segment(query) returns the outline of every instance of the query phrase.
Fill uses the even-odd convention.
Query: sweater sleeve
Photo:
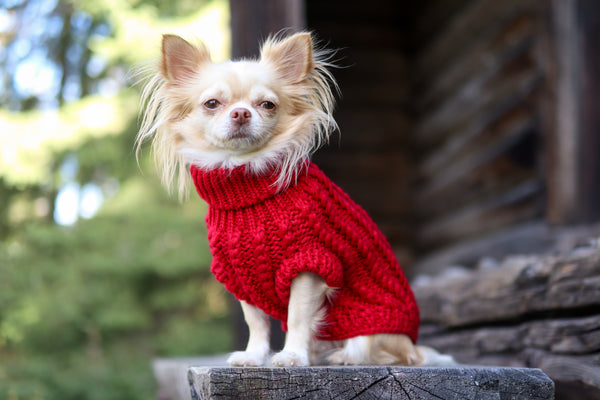
[[[294,278],[300,274],[306,272],[310,272],[318,275],[325,280],[326,284],[332,288],[338,288],[343,286],[343,269],[340,260],[332,253],[320,245],[316,245],[311,248],[305,248],[295,253],[284,261],[276,273],[275,278],[275,286],[276,292],[281,301],[285,304],[289,303],[291,285]]]

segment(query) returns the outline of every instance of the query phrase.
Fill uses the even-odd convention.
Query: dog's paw
[[[282,367],[293,367],[308,366],[309,364],[308,355],[306,351],[289,351],[283,350],[273,356],[272,361],[273,366]]]
[[[438,351],[430,347],[424,346],[416,346],[421,358],[421,365],[428,366],[448,366],[457,365],[457,363],[452,356],[439,353]]]
[[[331,365],[347,365],[356,364],[355,360],[351,360],[343,349],[341,349],[334,352],[327,357],[327,363]]]
[[[265,365],[267,361],[268,353],[260,351],[237,351],[230,355],[227,361],[230,366],[248,367],[261,366]]]

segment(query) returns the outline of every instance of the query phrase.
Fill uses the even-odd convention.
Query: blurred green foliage
[[[227,1],[179,2],[164,0],[139,1],[45,0],[0,1],[0,97],[2,104],[0,111],[0,400],[100,399],[104,400],[156,398],[155,387],[150,364],[153,357],[178,356],[217,353],[230,350],[231,340],[226,293],[209,272],[210,259],[204,222],[205,206],[197,197],[181,205],[160,186],[148,155],[143,153],[138,166],[132,148],[137,125],[137,90],[127,78],[131,67],[156,55],[161,33],[194,31],[199,24],[210,27],[218,54],[227,52]],[[92,185],[102,193],[103,205],[92,217],[80,215],[75,223],[63,227],[54,221],[58,195],[65,184]],[[17,80],[33,61],[43,77],[45,68],[58,71],[49,75],[55,81],[42,92]],[[27,30],[33,14],[41,28]],[[206,40],[201,31],[195,35]]]
[[[96,217],[81,221],[70,227],[61,227],[44,221],[28,224],[3,243],[0,252],[0,339],[0,398],[30,399],[120,399],[153,398],[153,380],[150,374],[151,356],[177,356],[228,351],[230,344],[226,303],[221,286],[214,281],[208,268],[210,261],[203,224],[199,220],[204,208],[200,202],[181,206],[153,191],[162,189],[139,178],[127,183]]]

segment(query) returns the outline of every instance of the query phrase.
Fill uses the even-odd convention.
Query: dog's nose
[[[248,109],[240,107],[241,108],[236,108],[231,111],[230,116],[233,121],[237,124],[241,125],[247,123],[251,118],[251,113]]]

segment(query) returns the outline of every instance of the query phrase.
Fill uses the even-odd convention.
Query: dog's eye
[[[221,103],[218,100],[214,99],[210,99],[204,103],[204,106],[208,109],[213,110],[219,107]]]
[[[274,103],[270,101],[262,101],[264,102],[260,103],[260,107],[266,110],[272,110],[276,107]]]

